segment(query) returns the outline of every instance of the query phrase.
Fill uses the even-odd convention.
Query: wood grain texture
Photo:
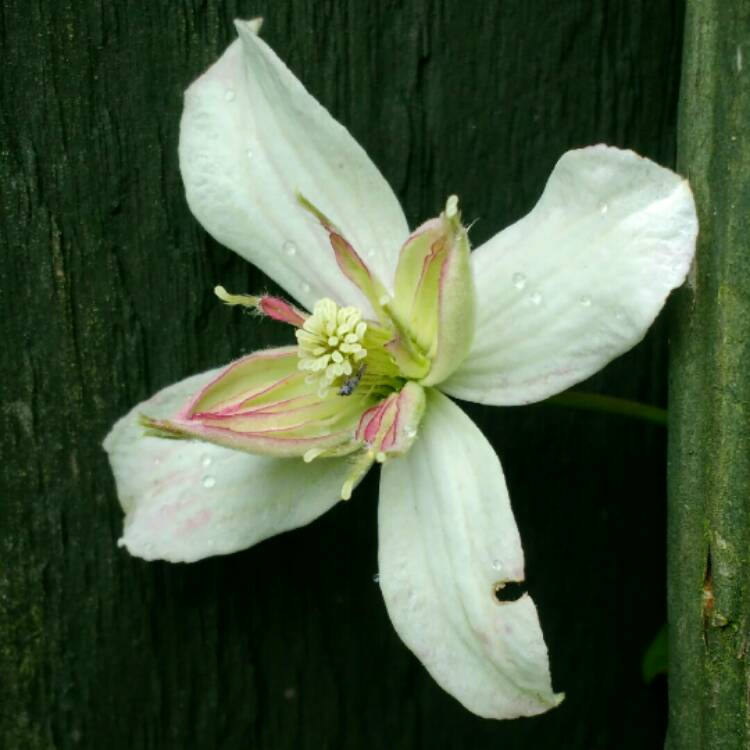
[[[740,750],[750,746],[750,660],[747,653],[750,630],[750,318],[750,143],[746,134],[750,117],[750,6],[741,0],[689,0],[685,39],[685,59],[680,106],[680,161],[693,186],[699,211],[700,235],[695,265],[677,307],[673,328],[674,345],[670,378],[669,525],[670,710],[669,749],[680,750]]]
[[[543,407],[469,411],[489,435],[503,461],[526,549],[528,575],[550,646],[555,687],[569,696],[561,708],[536,720],[496,723],[474,718],[435,685],[390,628],[376,583],[375,475],[354,498],[311,526],[233,556],[192,565],[145,564],[115,547],[122,520],[101,442],[114,419],[161,386],[259,347],[286,341],[285,332],[217,304],[210,291],[216,282],[235,290],[273,288],[268,280],[206,236],[186,208],[175,155],[182,91],[232,40],[231,18],[266,15],[265,37],[313,92],[359,139],[401,196],[411,225],[436,213],[453,191],[459,195],[476,245],[531,208],[555,160],[567,148],[602,141],[633,148],[668,165],[673,161],[682,6],[678,0],[507,0],[470,7],[464,0],[306,0],[262,1],[5,0],[0,16],[4,68],[0,88],[0,242],[5,256],[0,268],[3,495],[0,507],[0,746],[9,750],[93,750],[399,748],[656,748],[664,737],[662,694],[640,683],[640,656],[663,620],[664,436],[660,427]],[[595,379],[591,388],[659,404],[664,399],[665,363],[662,327]]]

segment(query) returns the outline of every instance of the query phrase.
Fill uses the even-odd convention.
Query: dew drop
[[[211,465],[212,461],[211,457],[207,455],[204,454],[201,458],[201,462],[203,467],[207,467]]]
[[[404,435],[408,438],[414,438],[417,434],[417,429],[411,425],[407,425],[403,430]]]
[[[579,298],[579,303],[584,307],[590,307],[592,303],[592,301],[590,297],[586,295],[584,295]]]
[[[372,577],[373,582],[378,583],[380,582],[380,577],[379,573],[377,573]]]
[[[512,278],[512,282],[515,288],[519,290],[522,290],[526,287],[527,279],[525,275],[521,273],[515,273]]]
[[[216,483],[216,478],[210,475],[206,475],[202,481],[203,488],[210,489],[214,487]]]
[[[497,572],[501,571],[502,569],[502,563],[497,559],[496,559],[492,561],[492,569]]]
[[[608,212],[609,208],[607,203],[601,203],[599,207],[599,211],[601,215],[605,215]]]
[[[227,102],[231,102],[235,99],[236,95],[234,90],[230,88],[228,88],[225,92],[225,99]]]
[[[625,314],[623,310],[618,308],[615,312],[615,318],[618,320],[622,320],[625,318]]]
[[[282,248],[285,253],[289,256],[294,256],[297,251],[297,247],[295,243],[288,240],[283,243]]]
[[[253,152],[251,149],[247,149],[245,153],[248,160],[252,159],[253,157]]]
[[[309,293],[311,289],[311,288],[309,284],[305,282],[304,281],[301,285],[301,290],[305,293]]]
[[[540,292],[534,292],[529,298],[532,303],[532,304],[537,305],[537,306],[541,304],[543,298]]]

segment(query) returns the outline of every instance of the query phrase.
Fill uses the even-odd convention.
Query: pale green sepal
[[[461,224],[457,208],[449,199],[446,209],[447,220],[451,222],[454,234],[453,248],[443,265],[439,293],[437,340],[435,349],[431,350],[432,366],[429,373],[421,382],[426,386],[436,385],[452,374],[461,364],[467,356],[472,345],[475,327],[476,298],[470,261],[470,246],[466,230]]]
[[[424,223],[413,233],[402,247],[396,271],[394,285],[395,295],[389,306],[389,311],[398,323],[408,331],[409,335],[423,352],[430,353],[437,336],[437,312],[440,269],[447,252],[447,241],[441,217]]]
[[[333,450],[337,455],[357,449],[353,438],[362,413],[377,401],[377,396],[358,388],[346,398],[331,390],[324,398],[319,394],[317,384],[310,381],[307,374],[299,369],[299,359],[295,346],[257,352],[233,363],[222,370],[172,418],[154,420],[149,415],[141,420],[148,434],[160,437],[196,439],[247,452],[275,456],[301,456]]]
[[[454,371],[467,355],[471,343],[474,326],[474,291],[470,263],[470,247],[466,230],[462,226],[455,196],[448,198],[445,211],[437,218],[429,221],[416,230],[402,248],[395,276],[395,296],[390,308],[394,318],[406,328],[415,343],[432,362],[430,370],[420,380],[425,385],[433,385],[440,382]]]

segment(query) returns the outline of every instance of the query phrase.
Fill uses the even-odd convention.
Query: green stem
[[[665,426],[667,422],[667,411],[659,407],[612,396],[576,391],[568,391],[547,399],[544,404],[582,409],[617,415],[625,416]]]

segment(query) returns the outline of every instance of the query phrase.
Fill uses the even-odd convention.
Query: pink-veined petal
[[[138,420],[141,413],[165,418],[174,414],[195,394],[216,378],[220,370],[215,370],[191,377],[166,388],[138,406],[116,423],[104,442],[115,477],[119,499],[126,514],[123,535],[119,543],[132,554],[149,560],[162,559],[174,562],[190,562],[210,556],[239,551],[275,534],[307,524],[330,508],[340,499],[340,488],[350,468],[344,459],[320,459],[308,465],[300,459],[281,459],[252,455],[196,441],[169,440],[146,436]]]
[[[430,360],[429,371],[419,380],[425,385],[433,385],[442,381],[458,368],[470,349],[475,323],[475,300],[470,259],[470,248],[467,233],[461,223],[456,196],[451,196],[439,217],[426,222],[413,232],[401,249],[395,277],[394,296],[391,308],[395,316]],[[394,348],[391,354],[399,354]]]
[[[321,296],[368,309],[360,292],[339,270],[325,230],[298,202],[299,193],[321,209],[367,261],[368,265],[386,284],[391,281],[400,245],[409,232],[400,205],[384,178],[352,136],[317,102],[263,40],[256,35],[257,23],[236,21],[239,39],[230,45],[221,58],[186,90],[180,137],[180,164],[189,204],[196,217],[215,238],[263,270],[310,310]]]
[[[526,594],[515,601],[499,602],[494,594],[498,583],[524,580],[523,554],[500,464],[487,440],[461,409],[436,390],[428,390],[426,414],[417,440],[407,456],[387,461],[382,469],[379,512],[379,581],[395,629],[437,682],[472,712],[488,718],[508,718],[538,714],[556,706],[563,697],[552,692],[547,653],[533,600]]]
[[[528,215],[477,249],[472,256],[477,297],[477,326],[472,349],[460,368],[440,388],[452,395],[472,401],[501,405],[522,404],[541,400],[583,380],[640,341],[662,307],[670,291],[684,281],[694,253],[697,223],[693,198],[687,182],[676,174],[632,152],[601,145],[567,152],[557,164],[536,207]]]
[[[419,425],[425,411],[425,390],[414,381],[408,381],[399,392],[393,393],[363,413],[357,427],[356,438],[365,445],[376,455],[388,456],[401,455],[408,452],[418,434]]]
[[[303,456],[310,451],[328,451],[335,448],[340,456],[357,448],[354,437],[361,415],[376,400],[360,388],[345,398],[332,388],[324,398],[319,395],[317,382],[308,383],[308,374],[298,368],[299,359],[296,347],[282,347],[255,352],[232,363],[225,368],[176,413],[165,419],[155,419],[148,413],[144,414],[149,429],[164,437],[198,439],[236,450],[279,457]]]

